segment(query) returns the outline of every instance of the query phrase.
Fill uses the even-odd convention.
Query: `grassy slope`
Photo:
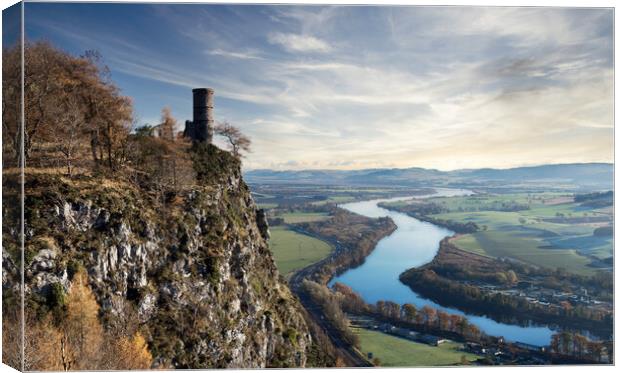
[[[480,206],[486,206],[505,201],[531,204],[531,209],[517,212],[487,211],[453,212],[433,215],[433,217],[464,222],[472,221],[481,226],[486,226],[488,230],[469,235],[464,235],[455,240],[455,244],[463,249],[479,254],[499,257],[503,256],[512,257],[526,262],[551,268],[563,267],[574,273],[592,275],[596,270],[588,266],[590,259],[578,254],[576,249],[585,254],[590,254],[604,259],[612,254],[612,239],[592,237],[592,233],[596,226],[584,224],[561,224],[542,221],[542,219],[555,217],[557,213],[579,217],[585,212],[590,215],[601,214],[596,209],[586,210],[574,203],[549,204],[555,199],[567,197],[559,194],[547,193],[537,195],[515,194],[502,196],[437,198],[433,200],[442,204],[453,211],[459,208],[470,209]]]
[[[332,249],[330,245],[318,239],[292,231],[282,226],[270,227],[271,237],[269,244],[280,273],[284,275],[318,261],[328,255]]]
[[[460,344],[453,342],[448,342],[436,347],[421,343],[418,343],[379,332],[354,327],[354,331],[359,335],[361,344],[361,349],[365,356],[368,352],[372,352],[374,357],[380,358],[381,366],[403,367],[414,366],[440,366],[460,364],[462,356],[466,356],[468,361],[473,361],[479,358],[475,355],[459,351]]]

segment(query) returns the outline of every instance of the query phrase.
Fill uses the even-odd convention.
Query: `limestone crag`
[[[26,202],[27,233],[26,266],[26,292],[31,299],[45,299],[56,282],[68,290],[73,269],[77,266],[85,267],[100,306],[104,325],[109,325],[126,316],[129,309],[137,314],[158,367],[189,368],[234,367],[300,367],[306,364],[306,351],[312,343],[298,302],[279,279],[279,275],[267,246],[268,228],[258,212],[238,167],[222,168],[220,176],[176,195],[166,196],[164,202],[127,182],[109,182],[86,177],[76,182],[56,177],[37,176],[27,180],[27,191],[31,191]],[[15,283],[17,257],[3,254],[3,265],[10,278],[2,278],[5,288]],[[228,157],[222,151],[215,157]]]

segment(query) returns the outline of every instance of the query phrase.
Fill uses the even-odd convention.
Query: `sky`
[[[26,39],[47,41],[75,55],[91,49],[100,51],[122,93],[132,97],[138,124],[158,124],[162,107],[169,106],[180,124],[191,117],[191,88],[210,87],[215,90],[215,120],[232,122],[253,139],[253,150],[244,161],[244,169],[340,169],[425,167],[445,170],[488,167],[501,168],[554,163],[613,162],[613,13],[611,9],[483,7],[293,6],[173,4],[62,4],[26,3],[25,16]]]

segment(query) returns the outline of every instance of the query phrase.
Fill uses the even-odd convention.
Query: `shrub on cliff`
[[[221,181],[226,180],[230,177],[240,173],[240,168],[241,164],[240,160],[228,152],[220,149],[213,144],[197,143],[191,147],[190,153],[197,179],[201,184],[215,184]]]

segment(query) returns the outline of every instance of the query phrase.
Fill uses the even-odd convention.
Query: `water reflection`
[[[454,233],[450,230],[425,222],[420,221],[405,214],[381,208],[377,204],[381,202],[406,200],[412,197],[399,197],[390,199],[381,199],[344,204],[339,207],[361,215],[374,218],[388,216],[393,219],[398,227],[395,232],[380,241],[363,265],[345,272],[331,281],[330,285],[337,281],[343,283],[354,289],[369,303],[374,303],[379,300],[389,300],[400,304],[411,303],[420,308],[426,305],[452,313],[466,316],[474,324],[489,335],[502,336],[510,341],[518,341],[535,345],[548,345],[553,331],[547,327],[531,326],[523,326],[501,323],[487,317],[468,314],[452,308],[443,307],[427,299],[423,298],[399,281],[399,275],[409,268],[421,266],[431,261],[436,255],[441,239]],[[458,189],[437,189],[437,193],[431,196],[454,196],[471,194],[470,191]],[[414,198],[423,198],[429,196],[418,196]]]

